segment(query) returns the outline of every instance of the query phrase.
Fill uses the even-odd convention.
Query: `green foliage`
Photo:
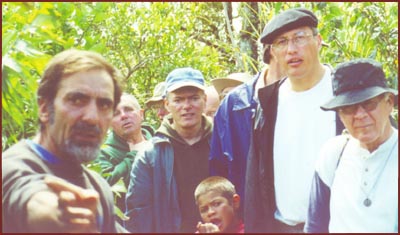
[[[127,191],[123,180],[121,177],[115,184],[111,186],[111,191],[113,192],[114,196],[114,202],[116,205],[116,202],[117,198],[121,198]],[[94,171],[101,175],[101,176],[105,178],[110,174],[108,173],[101,173],[101,168],[99,163],[90,163],[86,165],[90,170]],[[126,220],[129,218],[127,217],[126,217],[123,211],[115,205],[114,206],[115,214],[122,220]]]
[[[35,48],[34,45],[41,41],[52,40],[47,37],[43,37],[41,28],[51,27],[49,23],[39,16],[36,20],[35,16],[39,15],[39,11],[35,11],[28,15],[25,13],[27,5],[20,3],[13,7],[9,7],[7,3],[3,3],[3,12],[2,33],[3,37],[2,48],[2,123],[5,128],[2,129],[2,145],[3,149],[20,139],[31,136],[36,131],[37,109],[35,105],[36,101],[34,93],[37,88],[37,81],[40,77],[39,75],[43,70],[50,56]],[[37,26],[41,20],[40,28]]]
[[[295,7],[304,7],[313,10],[319,19],[319,29],[323,39],[330,46],[321,50],[321,60],[334,66],[338,63],[358,57],[369,57],[381,62],[391,87],[398,89],[398,4],[394,2],[269,2],[259,3],[256,10],[254,4],[246,3],[239,4],[238,13],[243,26],[242,31],[234,31],[234,38],[229,38],[223,4],[216,2],[78,2],[2,2],[2,124],[2,146],[4,150],[19,139],[30,137],[36,133],[37,119],[36,90],[38,81],[47,63],[52,56],[67,48],[76,48],[96,51],[102,54],[114,64],[121,72],[121,80],[126,92],[134,94],[142,104],[152,95],[152,91],[156,84],[164,80],[168,73],[176,67],[191,66],[203,72],[208,83],[211,79],[236,71],[260,71],[264,65],[258,52],[262,50],[257,40],[266,23],[275,15],[283,10]],[[156,126],[159,122],[153,112],[147,112],[147,121]],[[253,43],[259,50],[247,51]],[[247,41],[244,45],[241,40]]]
[[[315,4],[314,9],[321,21],[319,27],[322,36],[329,45],[329,49],[322,51],[322,60],[335,66],[339,63],[357,58],[370,58],[382,63],[388,82],[389,86],[398,90],[398,3],[392,2],[374,2],[352,3],[325,4]],[[396,121],[398,119],[398,111],[396,107],[392,114]]]

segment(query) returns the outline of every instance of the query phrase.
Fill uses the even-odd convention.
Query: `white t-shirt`
[[[288,78],[280,87],[279,94],[276,127],[275,125],[274,154],[274,169],[276,202],[278,210],[275,214],[276,218],[289,225],[293,225],[305,222],[308,208],[309,195],[313,176],[315,168],[315,162],[318,157],[320,149],[324,142],[336,135],[336,123],[335,112],[328,112],[321,110],[320,106],[326,103],[333,97],[331,72],[328,67],[325,67],[325,73],[321,81],[312,88],[306,91],[296,92],[292,90]]]

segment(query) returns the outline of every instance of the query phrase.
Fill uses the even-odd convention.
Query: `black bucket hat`
[[[276,37],[285,32],[304,26],[317,27],[318,23],[317,17],[310,11],[306,9],[302,8],[295,8],[284,11],[276,16],[265,26],[260,38],[260,42],[264,45],[263,52],[264,52],[263,61],[268,64],[270,60],[269,49],[269,44],[271,44]]]
[[[333,86],[334,98],[320,108],[326,111],[329,110],[334,110],[339,107],[357,104],[369,99],[373,98],[384,93],[389,92],[397,96],[398,91],[388,87],[384,73],[381,64],[371,59],[357,59],[342,63],[337,66],[333,74]]]

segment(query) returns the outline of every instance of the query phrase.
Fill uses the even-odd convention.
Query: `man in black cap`
[[[390,125],[390,115],[393,109],[398,91],[388,88],[381,64],[369,59],[358,59],[340,64],[335,71],[333,80],[334,92],[335,97],[320,108],[324,110],[332,110],[338,113],[350,135],[346,134],[332,138],[323,147],[316,166],[316,171],[312,186],[307,222],[305,228],[306,232],[361,233],[398,233],[398,130]]]
[[[260,39],[264,46],[264,61],[268,62],[272,58],[276,59],[278,63],[286,73],[287,77],[258,91],[259,103],[256,113],[247,164],[246,177],[244,211],[244,222],[246,232],[266,232],[277,233],[302,232],[307,213],[309,195],[314,168],[314,164],[320,148],[324,142],[342,131],[343,126],[334,113],[325,113],[319,107],[333,97],[331,73],[330,67],[321,63],[318,55],[322,45],[322,39],[317,30],[318,21],[316,17],[311,11],[300,8],[295,8],[283,12],[274,17],[265,27]]]
[[[228,75],[227,79],[217,79],[211,80],[214,86],[223,98],[215,115],[212,136],[210,144],[210,174],[215,175],[222,176],[230,180],[234,185],[237,192],[240,196],[242,202],[245,202],[245,189],[247,161],[247,156],[250,144],[250,137],[252,130],[252,123],[254,118],[254,114],[258,104],[258,90],[277,81],[285,76],[283,69],[277,62],[276,58],[271,58],[268,51],[263,50],[269,54],[264,59],[265,67],[252,78],[242,79],[249,76],[244,73],[235,73]],[[222,94],[230,87],[219,86],[225,84],[229,79],[231,84],[236,86],[225,95]],[[239,209],[240,218],[243,218],[243,209],[242,205]],[[237,83],[243,83],[238,86]],[[241,78],[239,82],[238,76]]]

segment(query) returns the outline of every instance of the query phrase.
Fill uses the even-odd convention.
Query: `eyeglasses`
[[[361,103],[356,104],[347,106],[345,106],[338,108],[338,111],[346,115],[354,115],[357,111],[360,105],[366,112],[369,112],[375,110],[380,102],[385,96],[381,95],[365,101]]]
[[[297,46],[302,46],[306,45],[309,41],[309,38],[317,35],[312,34],[308,34],[302,31],[298,32],[298,34],[297,32],[293,38],[284,38],[286,37],[279,38],[274,42],[271,44],[272,48],[277,49],[275,50],[281,51],[287,49],[287,47],[289,43],[289,41],[291,41]]]

